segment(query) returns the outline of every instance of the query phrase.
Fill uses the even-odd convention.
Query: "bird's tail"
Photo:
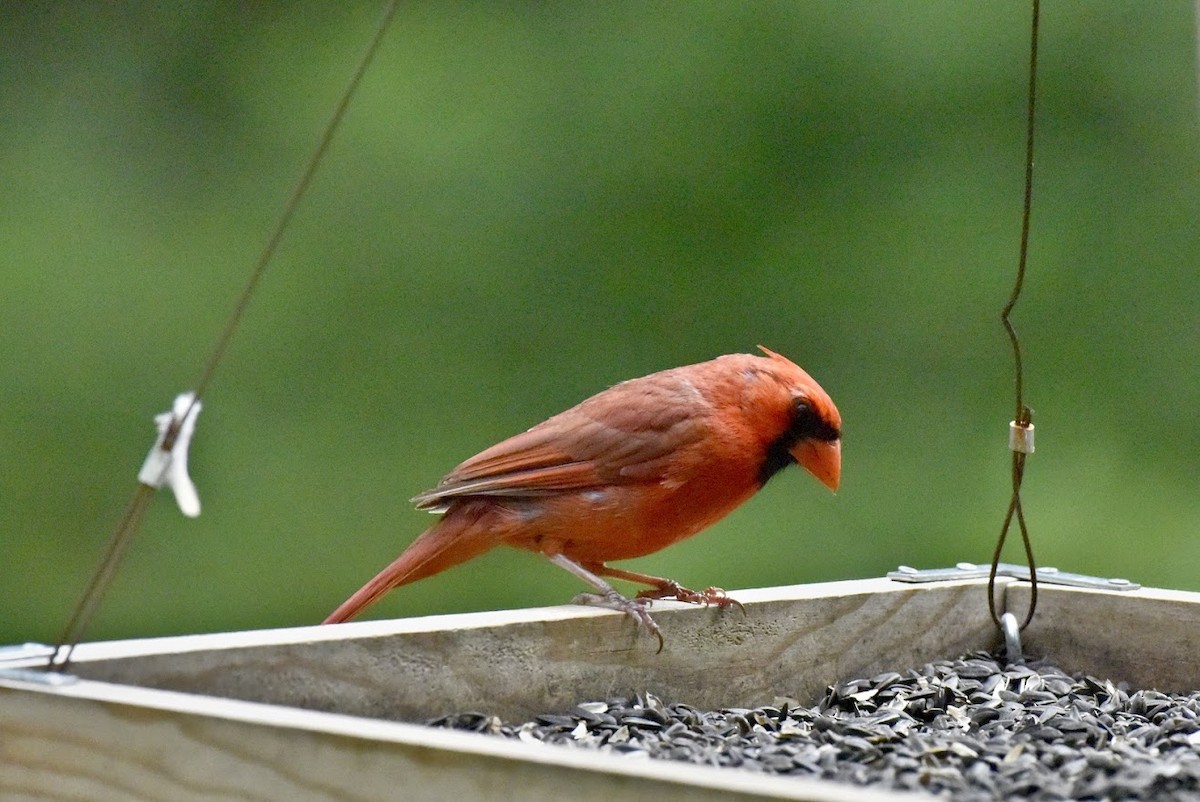
[[[494,547],[498,542],[475,515],[456,515],[452,512],[422,534],[391,563],[334,610],[322,623],[327,624],[342,623],[352,619],[392,589],[431,576],[476,556]]]

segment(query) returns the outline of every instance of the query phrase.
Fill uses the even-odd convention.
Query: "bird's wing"
[[[442,511],[453,499],[465,496],[531,496],[617,484],[667,480],[673,457],[681,448],[702,438],[707,429],[705,412],[708,404],[685,378],[657,374],[657,381],[633,380],[615,386],[525,432],[501,442],[462,463],[434,488],[412,499],[419,509]]]

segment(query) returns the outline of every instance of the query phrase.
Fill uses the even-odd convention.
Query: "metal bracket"
[[[985,578],[989,576],[991,568],[990,564],[976,564],[968,562],[960,562],[953,568],[917,569],[903,564],[896,570],[888,573],[887,578],[897,581],[912,583],[920,583]],[[1093,589],[1120,591],[1139,590],[1141,585],[1122,578],[1105,578],[1066,572],[1053,567],[1038,567],[1037,572],[1038,583]],[[1000,563],[995,576],[1030,581],[1029,567],[1023,565]]]
[[[1020,626],[1016,617],[1012,613],[1006,612],[1001,616],[1000,627],[1004,635],[1006,647],[1006,657],[1009,664],[1016,664],[1024,662],[1024,658],[1020,635]]]
[[[4,679],[51,686],[59,686],[74,683],[79,679],[75,675],[24,666],[16,667],[3,667],[8,663],[27,663],[34,660],[44,660],[48,662],[56,651],[54,647],[44,644],[28,642],[23,644],[0,646],[0,679]]]

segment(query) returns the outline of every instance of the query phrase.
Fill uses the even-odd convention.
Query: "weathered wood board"
[[[663,651],[623,614],[574,606],[368,622],[333,626],[87,644],[76,649],[72,671],[84,678],[385,719],[419,721],[450,712],[478,710],[510,719],[568,707],[580,701],[645,690],[702,707],[741,706],[769,702],[781,694],[811,701],[835,680],[920,664],[936,657],[991,646],[996,638],[978,581],[920,586],[881,579],[738,591],[746,612],[660,602],[655,613],[667,640]]]
[[[816,802],[887,802],[910,797],[809,780],[786,778],[553,747],[418,726],[84,680],[55,690],[0,682],[0,799],[159,800],[166,802],[224,799],[285,800],[524,800],[537,801],[651,799],[657,802],[737,802],[768,799],[812,800]]]
[[[1022,637],[1027,654],[1047,657],[1064,670],[1129,683],[1131,687],[1181,693],[1200,690],[1200,593],[1155,589],[1146,589],[1117,593],[1039,585],[1037,613]],[[1006,589],[1006,607],[1021,619],[1028,608],[1031,587],[1025,583],[1014,583]]]
[[[619,614],[571,606],[314,627],[87,644],[77,648],[72,672],[82,679],[58,686],[0,678],[0,798],[295,799],[457,798],[723,800],[751,799],[886,800],[904,796],[819,782],[627,758],[426,728],[410,723],[453,711],[479,710],[514,719],[606,696],[644,690],[704,707],[751,706],[785,695],[810,701],[836,680],[907,668],[999,644],[986,607],[985,579],[912,586],[881,579],[735,592],[746,613],[666,603],[655,607],[667,640],[664,652]],[[1025,634],[1026,653],[1049,656],[1066,668],[1173,691],[1197,688],[1194,659],[1200,648],[1200,594],[1145,590],[1123,594],[1041,586],[1038,616]],[[1028,586],[1005,580],[1003,606],[1020,614],[1028,601]]]

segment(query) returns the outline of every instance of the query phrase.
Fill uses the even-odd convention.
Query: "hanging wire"
[[[1196,44],[1196,59],[1195,66],[1197,78],[1200,78],[1200,0],[1195,0],[1193,7],[1194,32]],[[1199,90],[1196,98],[1197,104],[1196,111],[1198,116],[1200,116],[1200,92]],[[1197,83],[1197,89],[1200,90],[1200,80]]]
[[[1002,627],[995,599],[995,580],[1003,548],[1014,516],[1018,524],[1030,573],[1031,593],[1029,609],[1020,627],[1024,628],[1032,620],[1037,604],[1037,572],[1032,548],[1021,504],[1020,493],[1027,455],[1032,452],[1032,411],[1023,401],[1023,367],[1019,337],[1009,317],[1022,292],[1026,269],[1029,239],[1032,199],[1038,35],[1040,8],[1040,0],[1032,0],[1032,7],[1027,114],[1025,174],[1021,236],[1016,277],[1010,298],[1002,310],[1001,319],[1013,349],[1015,374],[1015,411],[1011,426],[1010,445],[1012,452],[1011,482],[1012,494],[992,559],[988,588],[989,610],[997,626]]]
[[[355,93],[380,46],[397,10],[399,0],[388,0],[369,44],[339,100],[300,178],[291,193],[237,300],[236,304],[199,376],[193,398],[184,413],[173,418],[160,447],[169,453],[175,445],[183,424],[207,390],[281,241],[284,234],[326,153]],[[49,657],[48,667],[66,671],[75,646],[89,627],[133,538],[140,528],[142,519],[157,486],[139,481],[123,516],[113,532],[103,557]]]

